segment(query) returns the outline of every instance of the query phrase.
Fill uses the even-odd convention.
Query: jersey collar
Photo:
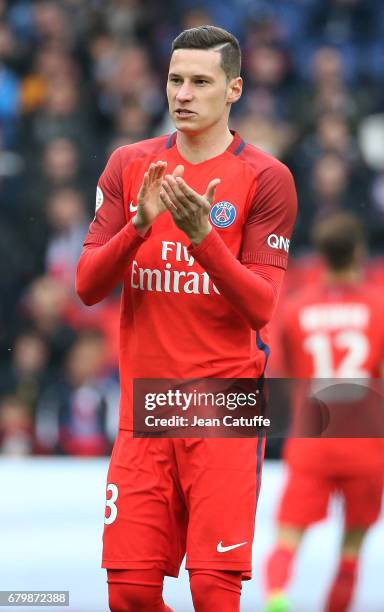
[[[234,137],[230,145],[226,150],[229,153],[231,153],[236,156],[242,151],[246,144],[245,142],[237,132],[233,130],[230,130]],[[176,145],[176,141],[177,131],[171,133],[168,138],[166,144],[166,149],[170,149]]]

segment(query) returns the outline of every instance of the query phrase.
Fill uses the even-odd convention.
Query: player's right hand
[[[137,203],[138,207],[136,216],[133,218],[133,222],[137,229],[146,232],[159,215],[163,213],[166,209],[159,196],[161,186],[165,172],[167,167],[167,163],[163,161],[158,161],[151,164],[148,170],[144,175],[143,182],[139,191]],[[184,168],[181,164],[174,169],[172,177],[182,176],[184,172]]]

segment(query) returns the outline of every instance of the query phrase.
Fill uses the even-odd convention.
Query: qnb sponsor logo
[[[286,251],[288,254],[290,244],[290,240],[289,239],[279,235],[275,234],[270,234],[267,239],[267,243],[271,248],[276,249],[280,249]]]

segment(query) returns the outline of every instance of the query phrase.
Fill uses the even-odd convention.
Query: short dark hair
[[[210,25],[204,25],[183,31],[175,38],[172,44],[172,53],[178,49],[217,49],[221,55],[221,66],[226,76],[227,80],[240,76],[241,64],[241,51],[239,42],[235,36],[222,28]]]
[[[341,271],[349,267],[353,264],[357,248],[365,246],[365,239],[362,225],[358,217],[351,213],[345,212],[337,212],[315,223],[312,233],[312,238],[314,245],[319,252],[325,259],[329,267],[335,271]]]

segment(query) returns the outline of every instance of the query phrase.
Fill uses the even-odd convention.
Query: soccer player
[[[384,473],[384,440],[380,438],[329,438],[321,439],[291,438],[285,442],[284,456],[288,469],[288,479],[283,492],[277,517],[278,527],[276,543],[266,562],[266,580],[267,602],[265,610],[269,612],[284,612],[290,609],[285,592],[292,573],[294,558],[306,528],[325,517],[330,496],[334,493],[340,493],[344,499],[345,521],[338,568],[325,605],[326,612],[346,612],[352,599],[356,579],[359,554],[366,532],[380,514]],[[343,378],[360,379],[381,377],[384,351],[383,292],[363,280],[362,263],[365,250],[362,229],[357,219],[349,213],[336,213],[319,222],[314,229],[314,241],[326,264],[325,278],[320,284],[299,292],[285,304],[281,332],[287,372],[293,378]],[[371,400],[362,400],[362,404],[348,404],[349,416],[344,428],[347,437],[354,405],[367,420],[370,411],[374,412]]]
[[[169,111],[177,129],[173,134],[118,148],[111,156],[97,186],[96,215],[90,227],[78,266],[77,291],[86,305],[101,301],[120,281],[124,283],[121,311],[121,400],[119,429],[108,473],[103,563],[108,575],[110,609],[114,611],[169,611],[162,598],[163,575],[176,576],[185,553],[195,611],[239,611],[241,581],[251,577],[251,557],[256,505],[260,482],[263,442],[261,438],[237,439],[165,439],[133,437],[132,411],[134,378],[259,378],[264,372],[268,348],[265,328],[275,308],[287,262],[289,242],[296,212],[296,194],[291,172],[280,162],[250,145],[228,128],[229,111],[242,94],[239,43],[232,34],[211,25],[183,31],[173,42],[167,85]]]

